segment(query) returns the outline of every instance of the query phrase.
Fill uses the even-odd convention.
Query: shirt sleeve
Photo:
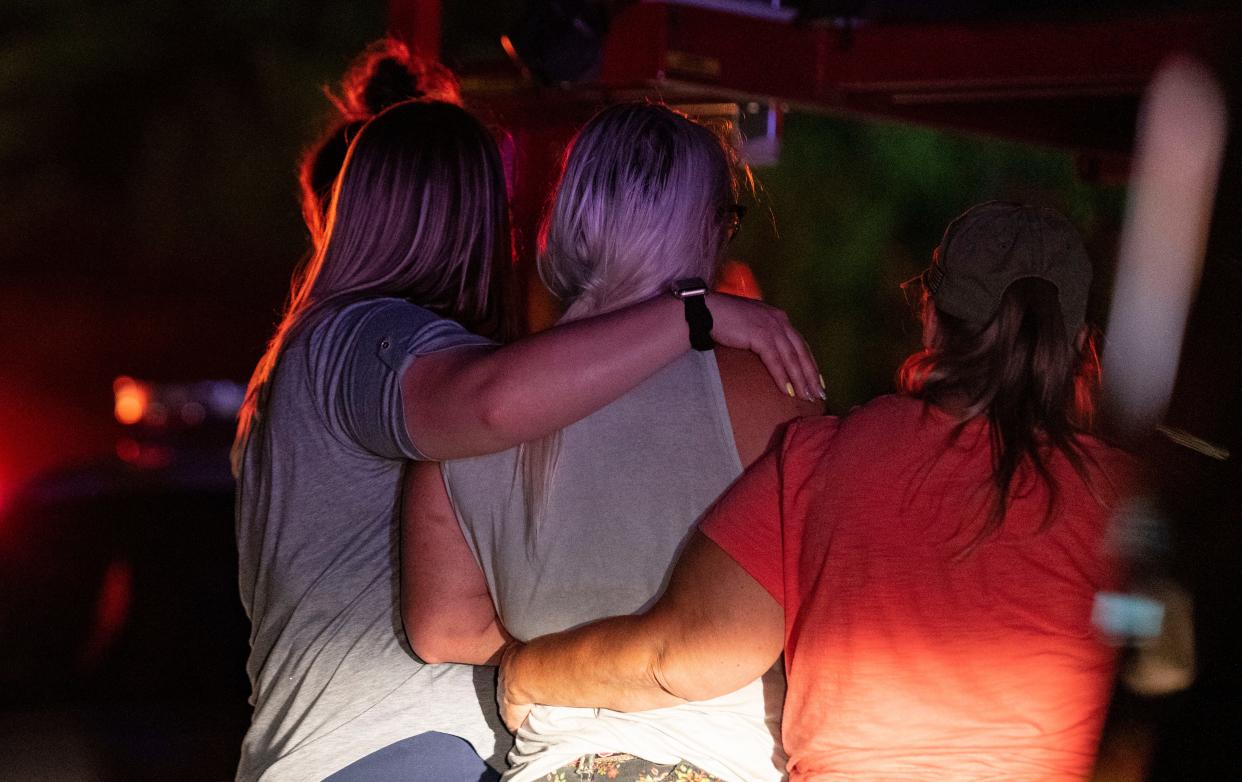
[[[747,469],[745,473],[726,491],[700,522],[700,531],[718,545],[783,606],[785,602],[783,583],[783,552],[781,536],[780,477],[780,445],[776,444]]]
[[[786,573],[786,564],[794,566],[806,520],[806,498],[794,502],[818,471],[821,459],[827,452],[840,426],[840,419],[832,416],[820,416],[791,421],[782,437],[741,476],[707,513],[700,523],[700,531],[723,549],[785,608],[789,609],[785,587],[792,583]]]
[[[484,346],[494,344],[453,322],[401,299],[376,299],[348,305],[312,328],[309,343],[309,380],[314,401],[326,426],[338,440],[384,458],[425,459],[408,434],[401,395],[401,378],[410,362],[418,357],[446,349],[463,346]]]

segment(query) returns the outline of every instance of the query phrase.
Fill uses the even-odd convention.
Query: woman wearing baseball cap
[[[1114,655],[1090,626],[1093,595],[1119,581],[1119,568],[1104,546],[1107,522],[1131,467],[1125,455],[1090,435],[1098,363],[1084,320],[1091,268],[1080,238],[1066,219],[1051,210],[994,201],[974,207],[950,225],[923,280],[923,347],[899,371],[900,394],[878,398],[842,417],[807,418],[791,425],[783,439],[745,473],[708,513],[679,561],[665,596],[645,615],[609,619],[508,649],[502,668],[502,708],[512,728],[532,703],[642,710],[719,696],[756,677],[784,652],[788,683],[782,730],[791,780],[832,779],[1080,779],[1089,774],[1111,686]]]

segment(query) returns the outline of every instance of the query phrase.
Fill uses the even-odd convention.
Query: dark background
[[[244,666],[247,626],[236,591],[225,421],[180,437],[172,466],[142,470],[116,457],[136,435],[113,419],[113,380],[123,375],[163,384],[218,379],[244,383],[277,319],[291,271],[307,250],[293,180],[297,157],[331,111],[324,93],[363,45],[384,33],[389,12],[384,2],[228,0],[206,3],[64,0],[6,0],[0,9],[0,754],[0,779],[223,779],[231,775],[248,715]],[[1076,152],[893,123],[794,111],[786,117],[779,165],[755,170],[761,188],[732,251],[751,266],[768,300],[786,309],[817,351],[835,413],[891,389],[893,368],[917,343],[916,327],[898,285],[922,269],[945,224],[968,205],[993,197],[1057,206],[1083,229],[1099,272],[1091,314],[1102,323],[1124,198],[1121,182],[1085,176]],[[1195,544],[1183,547],[1175,566],[1197,583],[1208,654],[1196,692],[1172,701],[1129,703],[1128,712],[1163,726],[1163,779],[1208,779],[1201,742],[1227,747],[1237,733],[1237,640],[1225,628],[1236,615],[1236,464],[1210,464],[1180,455],[1170,457],[1165,492]],[[1237,238],[1237,145],[1233,145],[1215,235],[1172,418],[1237,452]],[[444,60],[465,73],[501,58],[497,38],[521,13],[523,2],[444,3]],[[886,12],[934,18],[936,3],[881,3]],[[964,3],[958,15],[987,16],[986,4]]]
[[[307,246],[295,199],[294,170],[298,154],[331,110],[323,92],[364,45],[384,33],[387,13],[383,2],[106,2],[10,0],[0,12],[0,236],[0,356],[0,498],[46,467],[111,451],[111,382],[119,374],[154,380],[246,379],[278,314],[290,272]],[[1122,201],[1119,187],[1096,187],[1077,178],[1073,154],[905,127],[796,114],[787,121],[781,166],[758,172],[766,212],[753,212],[736,244],[737,256],[752,263],[770,299],[790,310],[820,352],[838,410],[888,387],[893,362],[908,346],[887,316],[877,328],[868,311],[900,299],[895,284],[920,268],[946,222],[970,203],[991,196],[1049,201],[1075,217],[1107,263]],[[445,60],[465,69],[500,54],[497,38],[522,7],[519,2],[445,4]]]

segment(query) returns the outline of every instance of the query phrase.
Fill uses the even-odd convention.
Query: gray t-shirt
[[[395,741],[432,730],[462,737],[494,764],[509,746],[495,715],[492,668],[423,664],[410,650],[403,632],[399,607],[398,548],[399,497],[405,460],[422,458],[406,432],[400,396],[400,376],[409,362],[420,355],[457,346],[490,344],[454,323],[403,300],[386,298],[350,304],[296,335],[282,351],[262,418],[246,443],[238,484],[236,525],[242,599],[252,623],[248,672],[252,685],[253,719],[242,746],[237,780],[316,781]]]
[[[662,592],[678,554],[702,514],[743,470],[714,353],[689,351],[618,400],[562,430],[559,457],[545,511],[535,536],[529,534],[519,449],[441,464],[446,484],[466,540],[480,564],[506,630],[522,641],[608,616],[635,613],[651,605]],[[518,733],[507,782],[535,782],[588,752],[630,752],[655,763],[691,762],[716,776],[734,782],[776,782],[783,778],[784,757],[777,739],[784,684],[780,668],[732,693],[709,701],[626,714],[600,709],[536,706]]]

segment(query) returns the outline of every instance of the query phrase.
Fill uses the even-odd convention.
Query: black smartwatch
[[[698,351],[712,350],[715,346],[711,336],[713,321],[711,314],[705,303],[705,297],[709,289],[706,283],[700,278],[685,278],[677,280],[670,286],[672,294],[683,302],[685,310],[685,318],[688,324],[691,348]]]

